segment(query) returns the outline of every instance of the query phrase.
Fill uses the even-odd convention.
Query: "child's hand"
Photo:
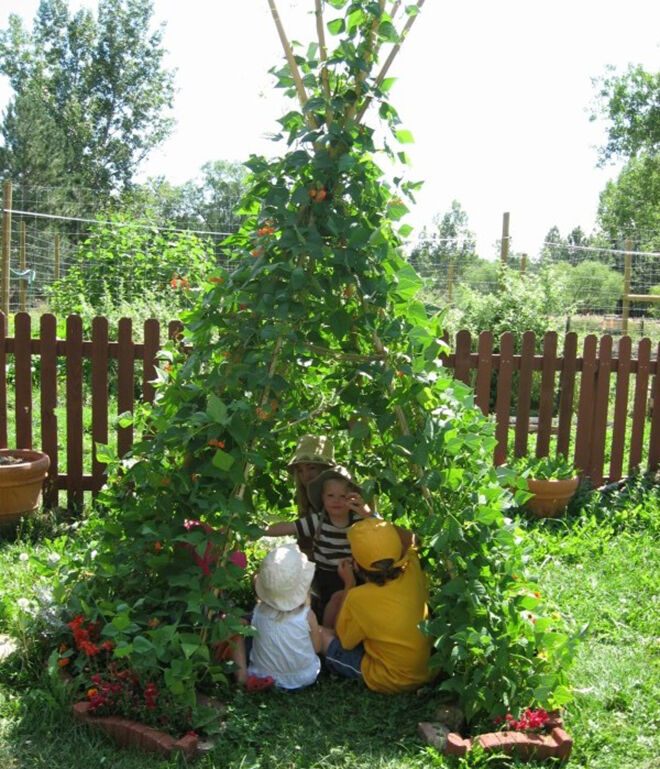
[[[371,509],[365,502],[361,495],[355,492],[350,492],[346,497],[346,503],[348,508],[361,517],[367,517],[371,515]]]
[[[356,582],[353,567],[353,558],[345,558],[340,560],[337,568],[338,574],[344,583],[346,589],[349,589],[355,586]]]

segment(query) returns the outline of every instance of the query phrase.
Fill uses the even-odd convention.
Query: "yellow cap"
[[[382,560],[391,559],[395,567],[400,566],[406,560],[402,558],[402,543],[395,527],[389,522],[374,517],[370,517],[361,520],[352,525],[347,533],[353,557],[363,569],[371,570],[374,563]]]

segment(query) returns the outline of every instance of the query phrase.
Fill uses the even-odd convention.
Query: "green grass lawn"
[[[524,521],[531,537],[529,572],[537,577],[545,594],[579,625],[589,622],[588,636],[580,648],[571,676],[576,695],[565,714],[566,728],[575,741],[569,766],[599,769],[653,769],[660,755],[660,640],[660,574],[657,543],[660,538],[660,486],[637,483],[604,497],[595,493],[575,501],[567,517],[554,521]],[[475,754],[466,761],[450,761],[424,745],[417,733],[417,722],[432,719],[442,697],[435,689],[391,697],[368,692],[351,682],[322,677],[316,685],[300,693],[267,692],[253,695],[236,688],[217,692],[227,705],[224,731],[212,751],[197,762],[200,769],[301,769],[305,767],[368,769],[410,767],[476,767],[501,765],[501,760]],[[55,524],[49,520],[14,539],[0,540],[0,632],[18,640],[19,652],[0,663],[0,768],[13,769],[112,767],[118,769],[182,766],[183,761],[159,759],[119,750],[102,737],[72,722],[65,688],[44,673],[43,655],[48,652],[30,632],[31,618],[20,608],[19,599],[31,599],[40,582],[32,556],[48,557],[47,535]]]

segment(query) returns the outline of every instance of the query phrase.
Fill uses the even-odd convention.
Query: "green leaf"
[[[111,623],[117,630],[122,631],[126,630],[129,626],[132,623],[128,614],[123,612],[116,615],[112,619]]]
[[[227,471],[234,463],[235,459],[231,454],[220,449],[217,449],[215,453],[212,460],[212,465],[223,471]]]
[[[133,645],[135,652],[143,654],[153,653],[154,649],[154,644],[143,636],[139,635],[133,639]]]
[[[414,139],[412,134],[409,130],[403,129],[395,131],[395,135],[398,141],[403,144],[414,143]]]
[[[327,25],[328,29],[331,34],[335,35],[339,34],[345,30],[345,22],[343,18],[330,21]]]
[[[227,421],[227,409],[223,401],[216,395],[212,393],[209,397],[206,412],[213,421],[224,425]]]

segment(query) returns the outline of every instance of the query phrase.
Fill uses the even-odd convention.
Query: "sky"
[[[444,214],[457,199],[467,213],[481,257],[495,258],[504,212],[509,212],[512,250],[536,256],[550,227],[556,225],[564,237],[577,225],[588,233],[593,229],[600,193],[608,179],[615,178],[621,166],[597,169],[597,147],[605,141],[605,122],[588,120],[595,93],[592,79],[604,75],[609,64],[622,72],[632,63],[653,71],[660,67],[660,4],[655,0],[560,0],[551,3],[526,0],[428,0],[389,73],[398,79],[389,95],[406,128],[412,132],[416,143],[404,147],[413,162],[407,177],[425,182],[406,221],[414,226],[413,240],[436,214]],[[164,45],[168,51],[167,66],[176,67],[175,133],[145,164],[141,175],[163,175],[176,185],[197,176],[203,163],[212,160],[245,160],[252,153],[277,154],[277,146],[266,136],[277,131],[276,119],[289,108],[267,70],[282,62],[282,49],[265,0],[154,0],[155,21],[165,22]],[[278,7],[289,37],[306,44],[315,39],[314,0],[279,0]],[[9,12],[22,14],[30,25],[39,0],[0,0],[0,25],[5,29]],[[11,93],[5,83],[0,82],[0,107],[4,107]],[[69,7],[94,6],[94,0],[69,0]]]

